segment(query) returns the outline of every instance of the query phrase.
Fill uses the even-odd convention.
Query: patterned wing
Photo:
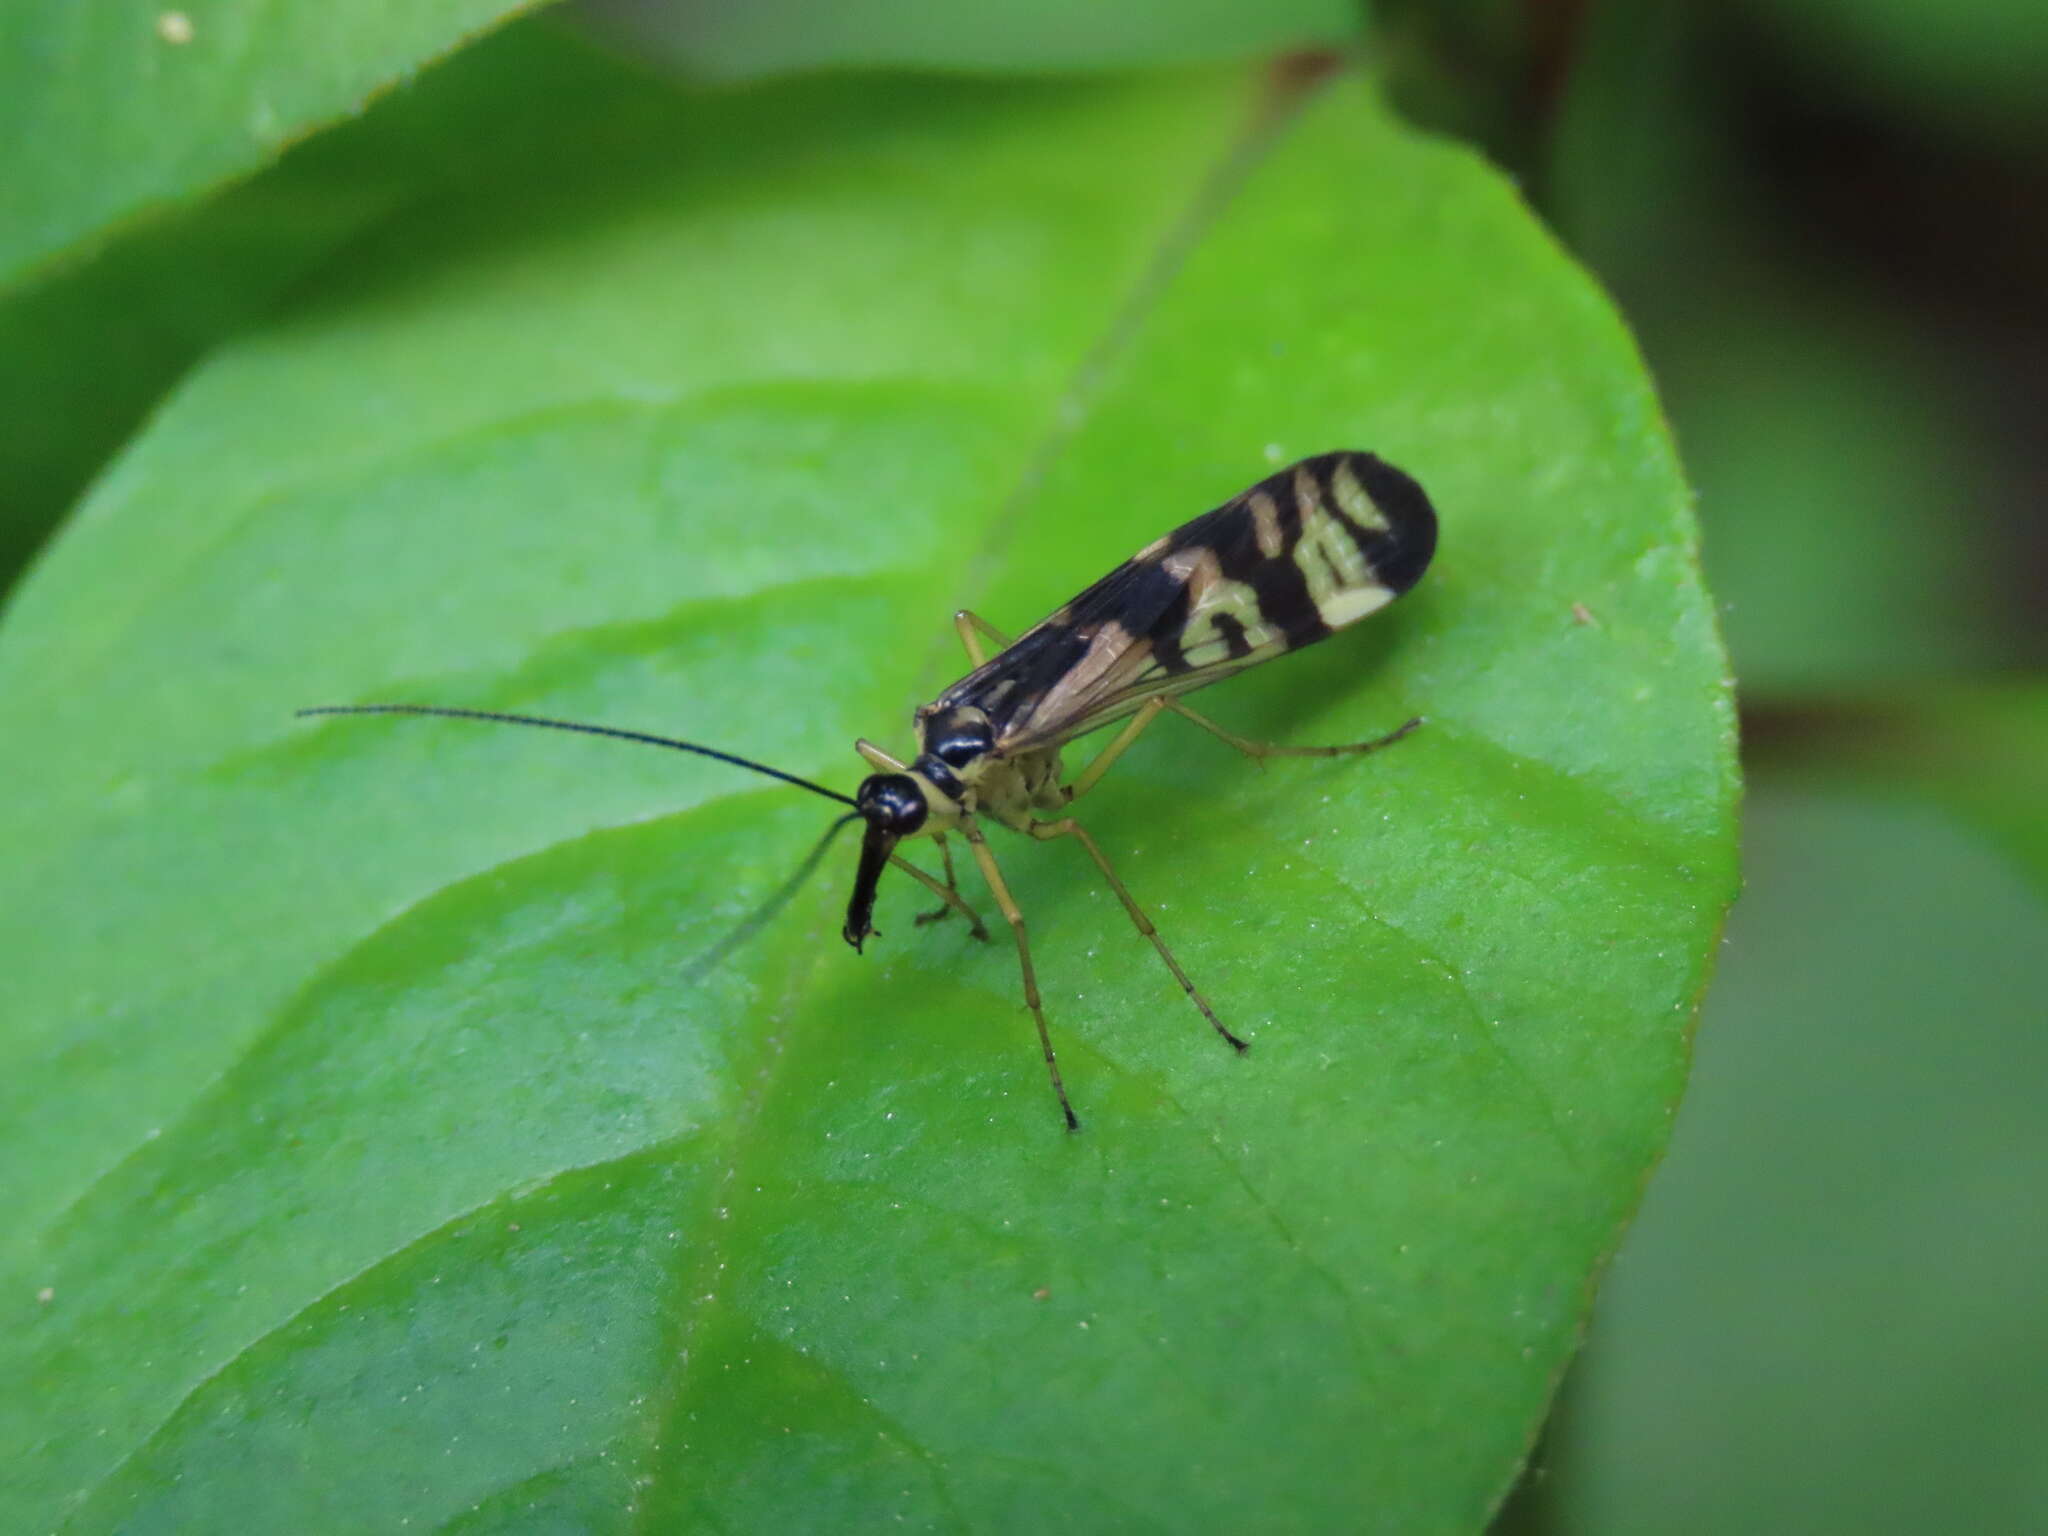
[[[1336,452],[1315,456],[1282,470],[1139,552],[942,695],[936,708],[967,705],[985,710],[994,726],[998,750],[1007,753],[1060,743],[1130,713],[1149,697],[1186,692],[1315,641],[1360,620],[1410,589],[1426,569],[1434,551],[1438,520],[1416,481],[1368,452]]]

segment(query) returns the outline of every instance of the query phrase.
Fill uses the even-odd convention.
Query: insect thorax
[[[922,750],[910,769],[963,808],[1016,828],[1026,824],[1034,810],[1053,809],[1065,803],[1060,790],[1061,765],[1058,748],[1042,748],[1012,755],[998,754],[987,714],[971,705],[940,709],[928,706],[918,712],[916,722]]]
[[[1062,768],[1058,749],[1049,747],[989,761],[973,789],[973,809],[978,813],[1020,831],[1033,820],[1033,812],[1063,808],[1067,798],[1061,787]]]

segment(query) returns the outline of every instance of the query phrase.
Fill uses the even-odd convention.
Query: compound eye
[[[915,781],[906,775],[875,775],[863,783],[857,796],[857,805],[864,818],[872,825],[899,837],[912,835],[925,823],[929,809],[924,796]]]
[[[978,758],[994,750],[992,733],[986,722],[957,728],[933,748],[934,755],[954,769],[963,769]]]

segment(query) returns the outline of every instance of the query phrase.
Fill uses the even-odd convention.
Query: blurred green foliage
[[[2041,92],[2048,73],[2048,8],[2028,0],[1748,0],[1745,4],[1802,76],[1828,82],[1831,91],[1862,94],[1878,109],[1899,114],[1906,122],[1963,129],[1990,139],[2047,142]]]
[[[924,0],[750,0],[744,4],[664,4],[647,0],[578,0],[576,13],[592,32],[637,58],[652,59],[693,78],[719,80],[758,78],[821,68],[910,68],[1007,75],[1152,67],[1279,54],[1291,49],[1340,47],[1358,40],[1364,17],[1348,0],[1271,0],[1255,6],[1231,0],[982,0],[974,4],[933,6]]]
[[[1755,43],[1714,12],[1664,2],[1602,9],[1559,110],[1543,186],[1563,233],[1623,299],[1663,387],[1700,498],[1709,565],[1746,700],[1799,698],[1924,682],[2006,665],[2026,648],[2000,545],[2026,469],[2001,440],[1984,361],[1958,346],[1956,303],[1948,294],[1908,305],[1883,261],[1825,222],[1826,207],[1802,202],[1790,166],[1821,155],[1813,174],[1879,179],[1872,146],[1801,145],[1803,100],[1778,127],[1751,98],[1769,86],[1738,73]]]
[[[2048,892],[1983,837],[1937,809],[1845,787],[1778,789],[1761,774],[1748,810],[1747,892],[1730,926],[1728,955],[1708,1008],[1692,1083],[1672,1151],[1603,1290],[1595,1332],[1549,1460],[1554,1530],[1599,1533],[2030,1531],[2048,1514],[2048,1475],[2037,1449],[2048,1406],[2041,1276],[2048,1271],[2048,1224],[2038,1219],[2048,1128],[2038,1103],[2048,1069],[2041,986]]]
[[[2048,9],[2024,1],[1940,6],[1873,0],[1762,0],[1731,7],[1667,3],[1597,6],[1556,120],[1541,185],[1563,232],[1623,297],[1663,387],[1700,497],[1708,560],[1741,682],[1752,805],[1745,836],[1746,886],[1701,1027],[1694,1083],[1669,1158],[1613,1271],[1564,1407],[1508,1521],[1518,1532],[2021,1530],[2048,1520],[2048,1488],[2031,1448],[2048,1413],[2048,1314],[2038,1301],[2048,1149],[2035,1108],[2048,973],[2048,706],[2038,488],[2048,473],[2036,420],[2048,347],[2048,190]]]

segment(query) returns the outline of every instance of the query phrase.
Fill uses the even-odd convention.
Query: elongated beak
[[[865,832],[853,890],[842,935],[859,953],[866,938],[876,933],[871,920],[879,880],[899,837],[870,823]]]

